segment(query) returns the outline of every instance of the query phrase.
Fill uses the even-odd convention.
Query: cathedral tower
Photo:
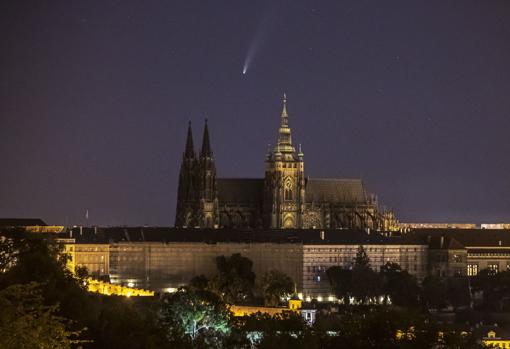
[[[197,205],[198,193],[196,173],[197,165],[197,161],[194,150],[191,123],[189,122],[185,149],[180,169],[177,199],[177,206],[175,224],[176,227],[194,227],[198,224],[197,217]]]
[[[281,115],[277,143],[273,150],[269,152],[266,157],[266,164],[264,190],[264,203],[265,225],[270,228],[301,228],[305,202],[305,189],[304,166],[303,154],[300,146],[298,154],[292,144],[291,130],[288,123],[287,102],[286,96],[284,93],[283,104],[283,109]]]
[[[198,169],[197,173],[198,177],[199,199],[198,205],[199,209],[199,226],[207,228],[217,228],[219,225],[219,216],[217,192],[216,177],[216,172],[214,159],[210,144],[207,120],[206,118],[202,142],[202,146],[198,163]]]

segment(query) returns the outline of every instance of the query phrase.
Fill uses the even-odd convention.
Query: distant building
[[[358,247],[363,246],[370,260],[371,267],[377,271],[388,262],[396,263],[420,280],[429,275],[448,277],[459,275],[475,276],[484,268],[497,272],[510,269],[510,231],[499,229],[490,230],[470,229],[416,229],[404,234],[361,230],[282,229],[278,230],[188,229],[135,227],[102,228],[98,227],[85,228],[77,227],[57,236],[66,246],[66,250],[72,258],[70,265],[86,267],[92,277],[97,279],[108,280],[113,284],[165,292],[170,292],[188,283],[194,277],[202,274],[210,278],[216,274],[215,257],[238,253],[252,260],[254,271],[258,277],[271,270],[278,270],[285,273],[295,281],[300,298],[304,300],[335,301],[326,272],[332,266],[351,267]]]
[[[237,252],[253,261],[253,270],[258,277],[271,270],[278,270],[290,276],[296,284],[300,298],[307,301],[314,299],[321,301],[334,301],[326,271],[329,267],[337,265],[351,267],[358,247],[363,245],[370,259],[372,268],[378,271],[381,266],[388,262],[397,263],[421,280],[427,273],[428,245],[421,240],[410,237],[392,237],[373,232],[369,233],[361,230],[265,230],[246,231],[219,229],[120,228],[81,229],[76,228],[61,237],[66,244],[66,249],[73,258],[72,262],[74,266],[86,267],[92,277],[99,279],[109,279],[111,283],[164,292],[169,292],[189,283],[192,278],[202,274],[210,278],[217,273],[215,258],[219,256],[229,256]]]
[[[64,231],[65,227],[63,226],[49,226],[42,220],[38,218],[0,218],[0,229],[17,229],[22,230],[27,232],[42,233],[59,233]]]
[[[184,228],[254,228],[277,229],[306,229],[310,228],[325,229],[361,229],[394,230],[398,229],[394,213],[380,209],[375,195],[369,195],[360,179],[343,179],[335,178],[319,179],[305,177],[304,156],[300,145],[297,152],[293,144],[287,109],[287,101],[285,95],[276,145],[266,153],[265,177],[261,178],[217,178],[214,158],[210,142],[207,121],[204,130],[202,145],[199,155],[195,155],[191,126],[189,124],[185,149],[180,169],[175,227]]]
[[[496,326],[482,326],[478,331],[481,335],[481,340],[483,344],[492,348],[510,348],[510,333],[506,329]]]
[[[510,223],[493,223],[491,224],[481,224],[481,229],[510,229]]]
[[[401,222],[397,224],[401,230],[410,229],[451,229],[455,228],[460,229],[476,229],[477,225],[473,223],[407,223]]]
[[[429,272],[434,275],[441,276],[463,275],[474,276],[484,269],[489,269],[495,272],[510,270],[510,230],[499,229],[417,229],[405,234],[417,238],[426,239],[429,246]]]

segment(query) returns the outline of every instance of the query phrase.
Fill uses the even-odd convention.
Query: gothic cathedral
[[[300,145],[297,153],[293,144],[287,109],[287,99],[284,95],[277,142],[275,147],[266,154],[265,178],[217,178],[213,154],[210,143],[207,120],[204,129],[201,150],[197,158],[194,148],[191,125],[189,123],[185,149],[180,169],[175,227],[184,228],[236,228],[297,229],[363,229],[394,230],[397,222],[392,211],[380,211],[375,195],[367,195],[361,179],[340,179],[332,178],[320,179],[306,178],[304,172],[304,156]]]

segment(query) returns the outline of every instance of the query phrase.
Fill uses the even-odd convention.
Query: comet
[[[251,65],[253,60],[264,42],[268,32],[270,28],[274,25],[276,14],[276,8],[274,7],[267,11],[257,27],[255,33],[251,42],[248,48],[243,67],[242,74],[246,75]]]

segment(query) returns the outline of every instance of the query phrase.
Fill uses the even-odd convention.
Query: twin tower
[[[191,122],[189,122],[185,149],[180,169],[177,200],[177,207],[175,227],[206,227],[210,228],[219,226],[218,207],[218,201],[216,183],[216,172],[214,160],[209,139],[209,133],[206,118],[201,149],[199,156],[197,157],[194,149]]]
[[[217,179],[214,158],[210,143],[207,119],[204,128],[201,151],[197,156],[194,150],[191,123],[189,125],[185,149],[180,169],[175,227],[220,228],[224,227],[241,228],[303,228],[302,219],[305,208],[305,183],[303,153],[294,148],[288,120],[286,95],[284,95],[277,145],[266,156],[265,178],[253,179]]]

